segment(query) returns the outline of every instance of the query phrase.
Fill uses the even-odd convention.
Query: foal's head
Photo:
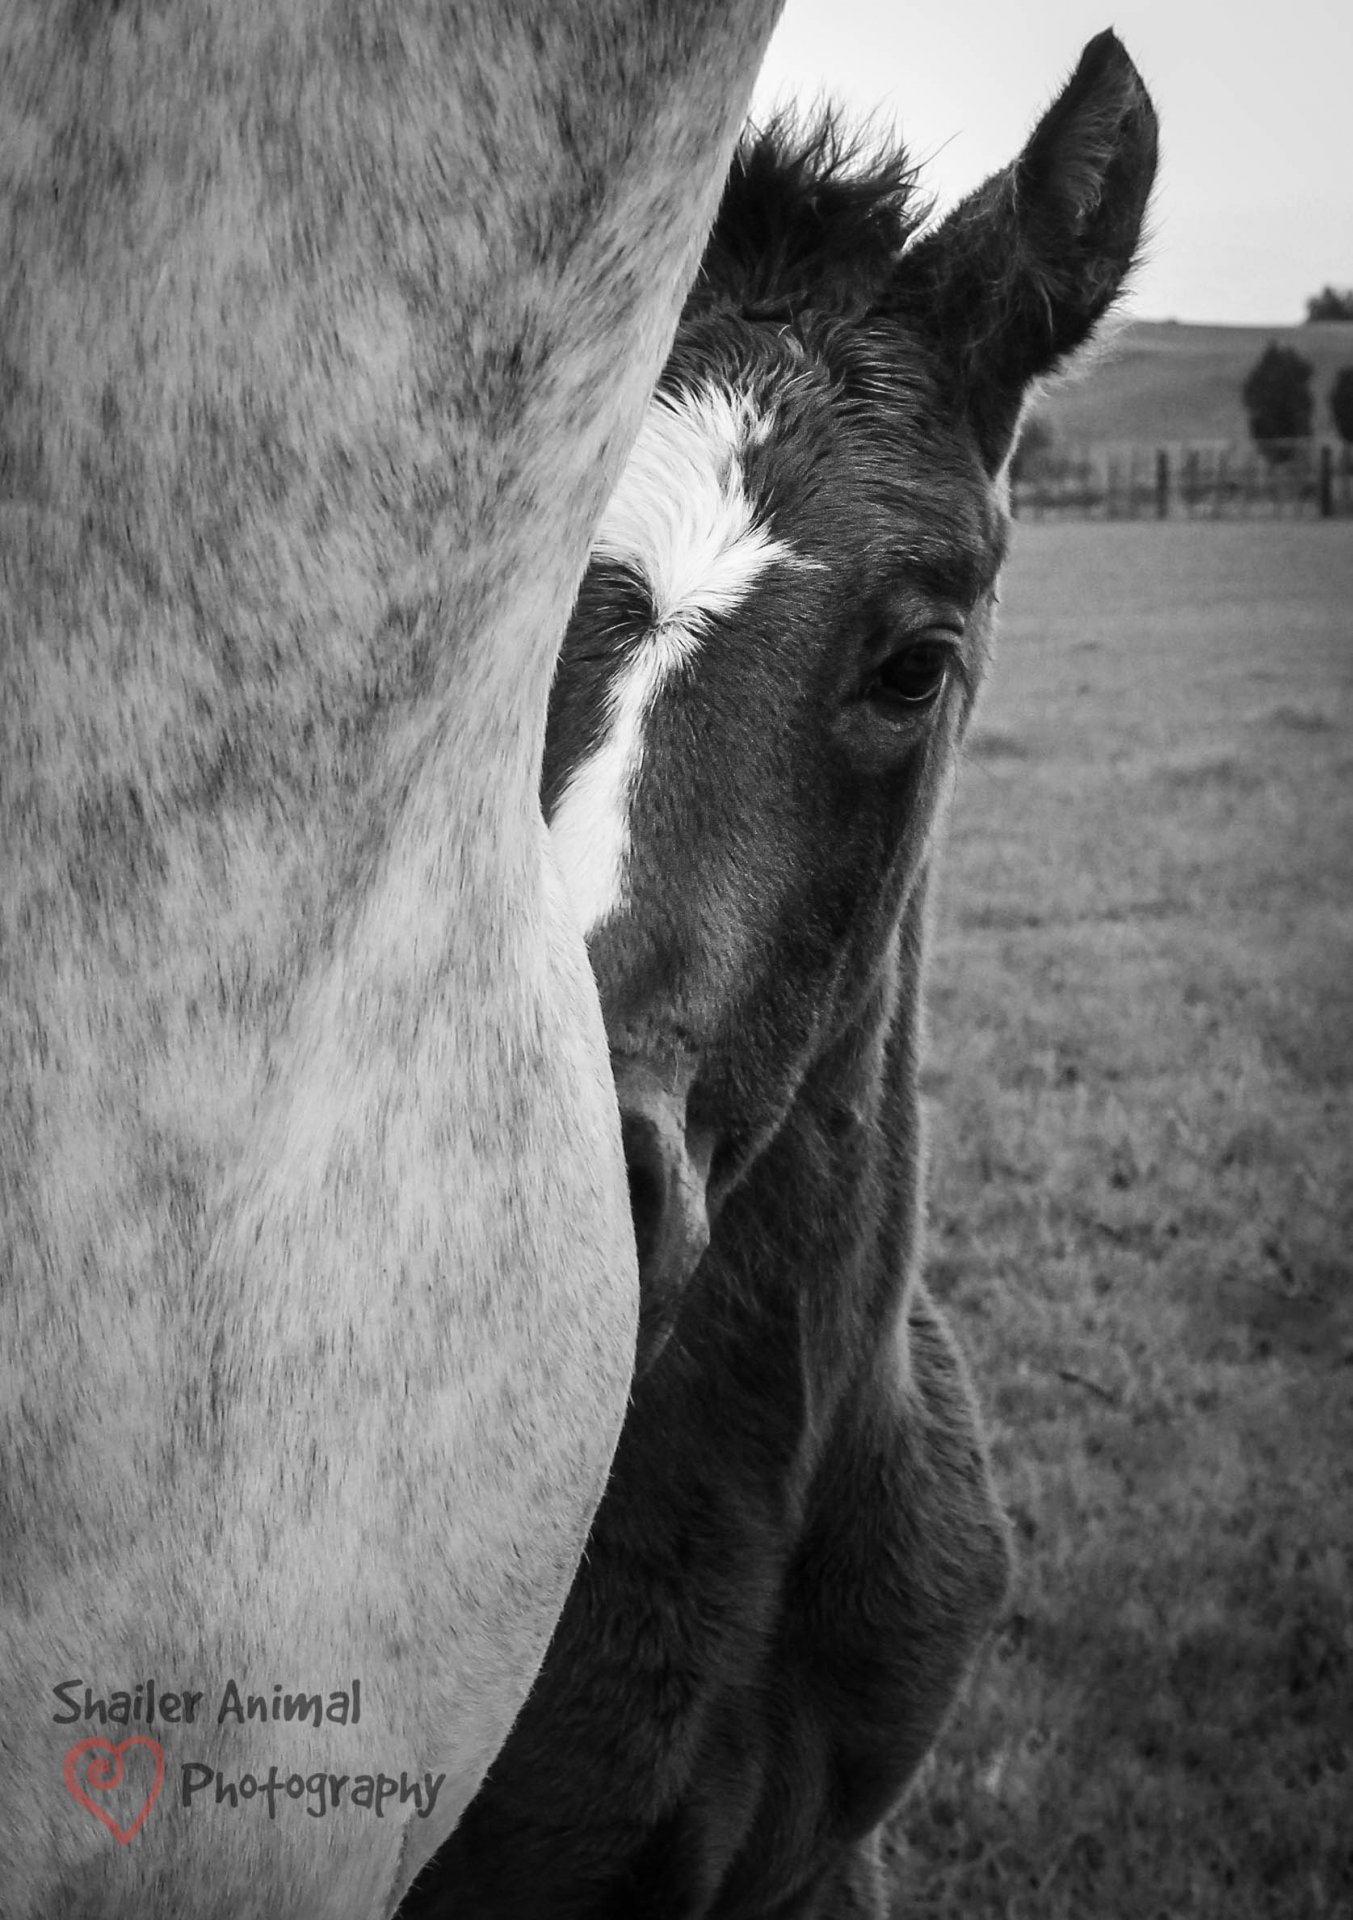
[[[658,393],[602,525],[563,652],[551,714],[543,797],[600,985],[624,1118],[646,1306],[670,1301],[704,1246],[708,1215],[778,1128],[814,1059],[863,1005],[896,951],[896,933],[924,865],[936,805],[984,665],[1005,541],[1004,470],[1029,386],[1084,341],[1115,297],[1134,256],[1155,162],[1155,117],[1143,84],[1115,37],[1100,35],[1018,159],[928,232],[902,156],[860,161],[827,119],[805,135],[783,125],[744,141]]]

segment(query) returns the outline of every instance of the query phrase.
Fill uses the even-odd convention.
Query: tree
[[[1330,410],[1336,431],[1346,447],[1353,447],[1353,365],[1337,371],[1331,390],[1329,402]]]
[[[1251,434],[1264,457],[1274,463],[1291,458],[1295,448],[1285,443],[1310,437],[1315,407],[1310,389],[1313,367],[1295,350],[1271,341],[1243,383],[1242,396],[1249,419]]]
[[[1308,298],[1306,305],[1306,321],[1311,322],[1332,320],[1339,321],[1353,321],[1353,289],[1338,289],[1328,284],[1315,296]]]

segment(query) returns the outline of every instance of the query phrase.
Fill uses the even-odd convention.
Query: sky
[[[1142,318],[1254,325],[1291,325],[1304,319],[1306,298],[1328,283],[1353,288],[1353,0],[978,0],[788,0],[754,95],[753,112],[763,117],[777,99],[831,96],[859,115],[881,110],[885,123],[901,127],[914,160],[926,162],[922,182],[943,209],[1016,155],[1033,121],[1074,65],[1084,42],[1105,26],[1115,27],[1153,94],[1162,123],[1161,173],[1153,206],[1151,256],[1137,275],[1128,311]]]

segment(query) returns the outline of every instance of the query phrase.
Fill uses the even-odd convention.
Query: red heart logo
[[[141,1828],[161,1789],[165,1772],[165,1752],[157,1741],[144,1735],[135,1735],[116,1745],[101,1737],[91,1737],[72,1747],[66,1754],[63,1768],[65,1784],[74,1798],[108,1828],[118,1842],[124,1845],[131,1841]],[[136,1817],[127,1828],[120,1826],[105,1808],[91,1799],[79,1777],[79,1763],[86,1754],[94,1755],[86,1771],[87,1785],[97,1791],[106,1792],[121,1786],[124,1774],[123,1755],[136,1745],[148,1748],[154,1756],[156,1774]]]

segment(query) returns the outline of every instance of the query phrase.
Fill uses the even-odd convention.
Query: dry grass
[[[945,862],[931,979],[932,1266],[979,1374],[1023,1565],[1008,1614],[901,1823],[896,1914],[940,1920],[1155,1920],[1353,1915],[1353,899],[1353,540],[1339,524],[1023,526],[1007,578],[1001,659],[970,743]]]

